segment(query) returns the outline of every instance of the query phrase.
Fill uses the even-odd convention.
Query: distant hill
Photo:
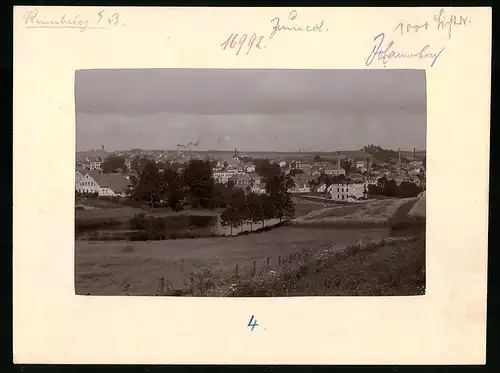
[[[281,152],[273,151],[241,151],[240,154],[244,154],[249,157],[256,159],[257,158],[277,158],[287,160],[297,159],[298,158],[305,162],[313,162],[315,156],[319,155],[322,160],[328,160],[333,161],[337,159],[338,153],[337,151],[332,151],[328,152],[322,151]],[[341,150],[340,153],[341,158],[344,158],[348,156],[356,160],[366,160],[367,158],[371,158],[373,163],[377,163],[377,159],[367,152],[360,150]],[[232,157],[234,150],[212,150],[210,151],[192,151],[193,154],[199,154],[210,153],[211,157],[220,158]],[[181,152],[186,154],[189,152]]]
[[[367,145],[362,150],[370,154],[375,158],[382,162],[393,162],[398,160],[400,155],[398,149],[385,149],[379,146],[373,145]],[[401,158],[410,161],[416,160],[420,160],[424,161],[426,156],[426,151],[419,150],[414,152],[406,150],[401,150]]]

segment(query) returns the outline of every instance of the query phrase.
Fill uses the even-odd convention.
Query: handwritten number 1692
[[[222,50],[238,48],[237,49],[236,55],[240,55],[239,54],[243,46],[246,45],[247,50],[246,54],[248,55],[253,48],[262,49],[260,44],[264,36],[257,36],[255,33],[250,36],[247,34],[241,34],[235,33],[237,34],[232,34],[221,44]]]

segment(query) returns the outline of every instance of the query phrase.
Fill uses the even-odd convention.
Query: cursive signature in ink
[[[366,60],[366,66],[370,66],[376,58],[379,61],[383,62],[384,66],[391,60],[396,59],[430,59],[431,61],[430,67],[433,67],[445,48],[444,47],[437,52],[430,51],[430,45],[426,45],[418,51],[410,52],[403,52],[394,50],[393,48],[395,44],[394,41],[390,41],[384,48],[383,44],[385,37],[385,33],[380,33],[373,39],[376,43]]]
[[[421,30],[426,31],[430,29],[446,30],[448,35],[448,39],[451,39],[453,30],[459,27],[464,27],[472,22],[467,16],[452,14],[448,16],[444,14],[444,10],[442,7],[439,12],[433,16],[433,18],[431,21],[427,20],[421,23],[415,24],[400,22],[392,31],[399,31],[402,35],[407,34],[412,32],[415,33]]]
[[[120,22],[120,16],[116,12],[108,16],[104,14],[103,10],[97,13],[96,17],[97,21],[95,23],[91,23],[88,18],[83,17],[79,12],[72,15],[64,14],[56,16],[40,13],[38,9],[32,9],[23,14],[23,21],[27,28],[73,28],[78,29],[82,32],[88,29],[107,29],[106,24],[109,26],[117,26]]]
[[[276,17],[271,20],[272,26],[273,24],[271,35],[270,33],[269,39],[273,38],[277,32],[281,31],[310,32],[323,32],[323,31],[327,32],[328,30],[326,27],[324,30],[324,19],[320,23],[316,23],[314,26],[308,25],[304,25],[300,26],[295,24],[294,26],[289,25],[285,25],[280,23],[281,21],[279,17]],[[296,10],[292,10],[289,15],[288,18],[289,21],[295,21],[298,14]]]
[[[248,55],[252,49],[261,49],[265,48],[265,45],[261,45],[262,40],[264,36],[258,36],[255,32],[250,36],[245,33],[241,34],[237,33],[236,34],[232,33],[221,45],[223,50],[236,48],[236,55],[240,55],[239,54],[244,45],[247,49],[246,55]]]

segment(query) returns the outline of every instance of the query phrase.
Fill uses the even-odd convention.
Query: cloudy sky
[[[152,69],[118,70],[81,70],[76,72],[75,83],[77,150],[99,149],[103,144],[108,151],[134,148],[153,149],[176,149],[178,144],[198,143],[197,150],[222,150],[238,148],[239,150],[312,151],[357,150],[368,144],[377,144],[385,148],[426,149],[426,91],[425,72],[418,70],[289,70],[275,69],[257,70],[235,69]]]

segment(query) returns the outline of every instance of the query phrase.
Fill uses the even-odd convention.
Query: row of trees
[[[267,160],[260,160],[256,162],[256,171],[263,179],[266,185],[266,194],[245,193],[237,188],[229,200],[226,208],[221,215],[221,225],[230,228],[231,235],[233,229],[241,227],[244,224],[250,224],[250,230],[253,230],[253,224],[260,223],[263,228],[266,220],[279,219],[280,223],[284,219],[293,218],[295,211],[295,206],[288,193],[288,189],[293,187],[294,183],[291,177],[283,173],[278,165],[272,164]]]
[[[229,227],[232,235],[233,229],[238,228],[245,224],[250,224],[250,230],[253,230],[253,224],[261,224],[262,229],[266,221],[272,219],[279,219],[280,223],[284,219],[293,218],[295,210],[293,202],[289,197],[275,198],[266,194],[259,195],[254,193],[249,193],[239,200],[230,204],[221,214],[221,225],[225,227]]]

